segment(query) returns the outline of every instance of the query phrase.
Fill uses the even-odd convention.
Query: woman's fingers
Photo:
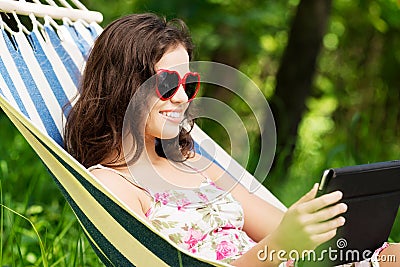
[[[321,210],[313,214],[315,221],[320,221],[318,222],[330,220],[331,218],[336,217],[336,216],[346,212],[347,210],[347,205],[344,203],[340,203],[335,205]]]
[[[313,213],[323,208],[331,205],[337,202],[342,198],[343,195],[341,191],[336,191],[331,193],[323,195],[317,198],[316,198],[304,203],[301,203],[299,206],[300,212],[305,213]]]
[[[344,218],[337,216],[347,211],[347,205],[343,203],[336,203],[342,198],[343,194],[339,191],[337,191],[315,198],[318,188],[318,183],[311,190],[298,201],[289,208],[278,228],[280,232],[285,234],[291,233],[292,241],[304,242],[304,245],[299,245],[305,249],[319,245],[322,243],[327,241],[336,235],[337,228],[344,224]],[[292,246],[293,242],[291,242],[288,246]],[[296,244],[299,242],[294,242]]]
[[[341,216],[331,220],[322,222],[321,223],[309,225],[305,227],[305,231],[312,235],[325,233],[336,229],[339,227],[343,226],[345,222],[345,218]]]
[[[333,238],[336,234],[337,233],[337,229],[336,228],[330,231],[319,234],[314,235],[311,237],[312,241],[317,246],[323,243],[328,241]]]
[[[304,203],[305,203],[315,198],[316,195],[318,190],[318,183],[315,183],[312,189],[297,201],[294,205],[298,205]]]
[[[303,216],[304,223],[308,225],[310,224],[322,222],[327,221],[347,211],[347,205],[344,203],[338,203],[338,204],[325,208],[313,213],[308,214]]]

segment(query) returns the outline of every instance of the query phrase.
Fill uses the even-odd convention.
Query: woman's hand
[[[344,217],[338,216],[347,210],[347,205],[343,203],[336,204],[342,197],[342,193],[339,191],[334,192],[315,198],[317,192],[318,184],[315,184],[311,191],[310,191],[288,209],[278,227],[270,236],[270,240],[274,243],[277,248],[284,250],[288,253],[292,250],[297,250],[300,256],[304,250],[312,250],[321,244],[333,238],[336,234],[338,227],[344,225],[345,221]]]

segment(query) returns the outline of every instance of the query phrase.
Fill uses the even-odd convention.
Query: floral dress
[[[156,229],[158,230],[165,236],[182,248],[205,258],[222,261],[228,263],[239,257],[253,246],[255,242],[242,230],[244,222],[243,211],[240,203],[233,198],[231,194],[227,193],[219,188],[213,182],[206,180],[199,188],[187,190],[171,190],[160,193],[153,194],[154,200],[150,208],[146,215]]]
[[[190,189],[177,189],[160,192],[154,192],[140,185],[133,177],[129,177],[118,171],[98,164],[89,168],[89,171],[96,169],[106,169],[115,172],[135,185],[139,188],[147,192],[152,198],[151,206],[145,215],[156,229],[166,238],[170,239],[180,247],[201,257],[209,259],[222,261],[228,263],[239,257],[256,244],[242,229],[244,224],[244,217],[243,210],[240,203],[234,199],[232,195],[224,191],[214,184],[211,180],[204,176],[205,179],[198,188]]]

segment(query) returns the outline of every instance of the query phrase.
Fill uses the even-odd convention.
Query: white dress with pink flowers
[[[184,249],[203,257],[223,261],[228,263],[239,257],[253,246],[255,243],[242,229],[244,222],[243,211],[240,203],[235,200],[232,195],[220,189],[212,181],[205,181],[198,189],[182,190],[172,190],[161,193],[154,194],[154,200],[146,216],[160,232]]]
[[[150,208],[145,215],[160,233],[171,240],[184,249],[203,257],[216,260],[223,261],[228,263],[239,257],[256,244],[242,229],[244,224],[243,210],[239,202],[235,200],[231,194],[226,192],[219,188],[210,180],[205,177],[205,181],[201,184],[199,188],[191,189],[176,189],[163,192],[153,192],[144,188],[135,181],[136,184],[151,195],[153,199]],[[117,173],[126,179],[132,181],[132,177],[127,177],[123,174],[113,169],[105,167],[101,165],[96,165],[89,168],[89,170],[98,168],[111,170]]]

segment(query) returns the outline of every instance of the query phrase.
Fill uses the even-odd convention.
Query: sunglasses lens
[[[199,77],[197,74],[193,74],[191,73],[186,76],[185,85],[185,90],[187,95],[189,99],[192,99],[195,95],[197,92],[197,91],[199,84]]]
[[[157,86],[159,93],[163,100],[164,99],[168,99],[172,97],[176,90],[178,86],[179,82],[179,77],[177,73],[161,72],[158,75],[158,82]]]

